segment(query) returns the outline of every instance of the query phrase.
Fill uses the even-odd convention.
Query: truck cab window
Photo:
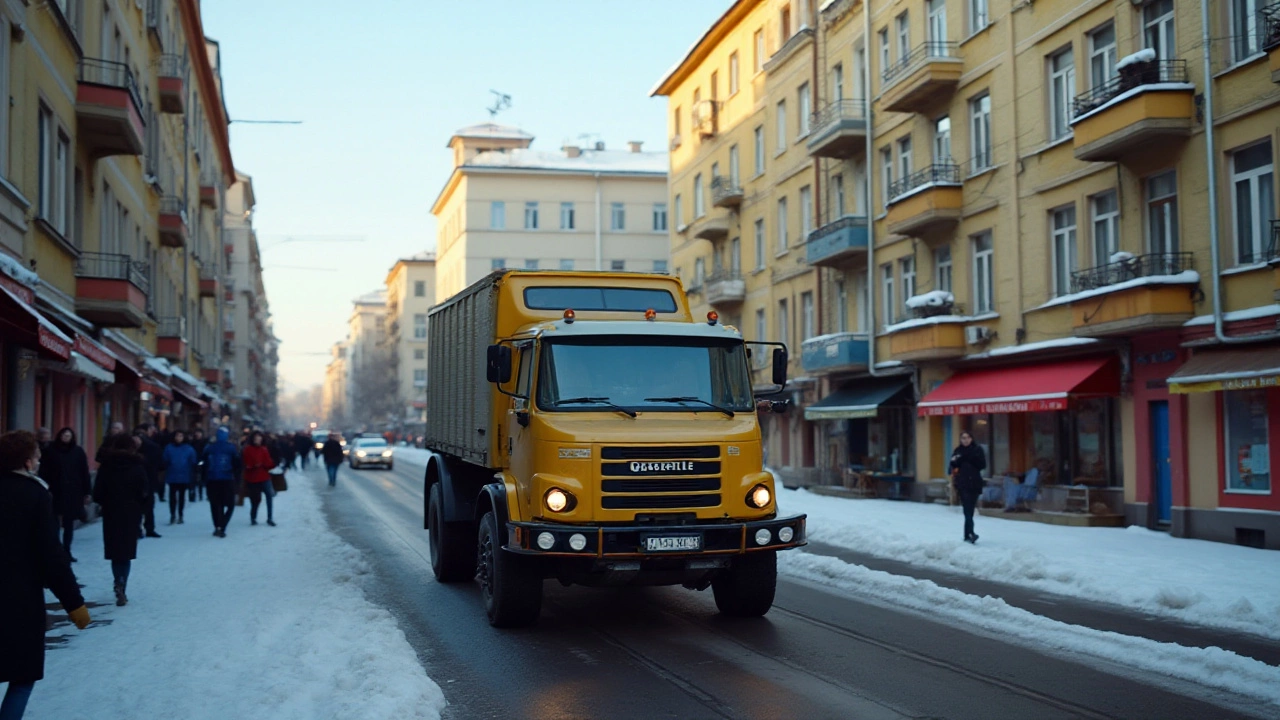
[[[531,395],[533,380],[533,363],[535,355],[535,346],[530,342],[517,345],[516,350],[518,354],[518,370],[515,394],[527,400]]]

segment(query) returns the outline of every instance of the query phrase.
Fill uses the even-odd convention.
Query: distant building
[[[278,339],[274,336],[263,278],[259,243],[251,221],[256,200],[251,177],[238,172],[235,184],[227,192],[223,220],[224,248],[231,270],[225,293],[225,310],[223,319],[225,371],[224,386],[230,390],[231,406],[245,424],[265,426],[274,424],[277,395],[276,367]]]
[[[403,410],[399,420],[405,430],[414,431],[424,428],[425,418],[426,383],[427,315],[435,300],[436,290],[435,255],[426,251],[398,260],[386,278],[386,347],[397,381],[396,397]]]

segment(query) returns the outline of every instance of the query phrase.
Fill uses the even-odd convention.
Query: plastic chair
[[[1029,510],[1028,503],[1033,502],[1038,498],[1039,486],[1038,488],[1039,468],[1033,468],[1027,472],[1022,484],[1017,487],[1013,502],[1015,506],[1020,505],[1025,509]]]

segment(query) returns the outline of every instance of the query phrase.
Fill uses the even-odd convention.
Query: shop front
[[[42,424],[41,362],[67,363],[72,358],[73,340],[36,309],[34,289],[0,273],[0,378],[0,409],[0,430],[34,430]]]
[[[868,377],[844,381],[821,400],[803,409],[805,419],[817,425],[825,442],[825,467],[832,471],[827,484],[849,484],[849,477],[877,478],[876,482],[892,483],[893,495],[902,496],[902,486],[914,481],[914,396],[910,376],[892,377]]]

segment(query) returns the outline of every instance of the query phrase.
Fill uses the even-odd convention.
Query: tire
[[[495,514],[491,511],[483,515],[478,532],[476,577],[479,582],[487,616],[492,626],[502,628],[524,627],[536,623],[541,611],[543,581],[527,558],[502,550],[502,535]]]
[[[428,514],[429,554],[433,573],[438,582],[449,583],[473,579],[476,570],[472,530],[467,523],[447,523],[443,521],[443,500],[440,484],[432,484],[429,497]]]
[[[777,564],[776,551],[760,551],[737,556],[729,569],[712,580],[712,586],[715,602],[721,614],[731,617],[760,617],[768,612],[774,601],[777,578]]]

